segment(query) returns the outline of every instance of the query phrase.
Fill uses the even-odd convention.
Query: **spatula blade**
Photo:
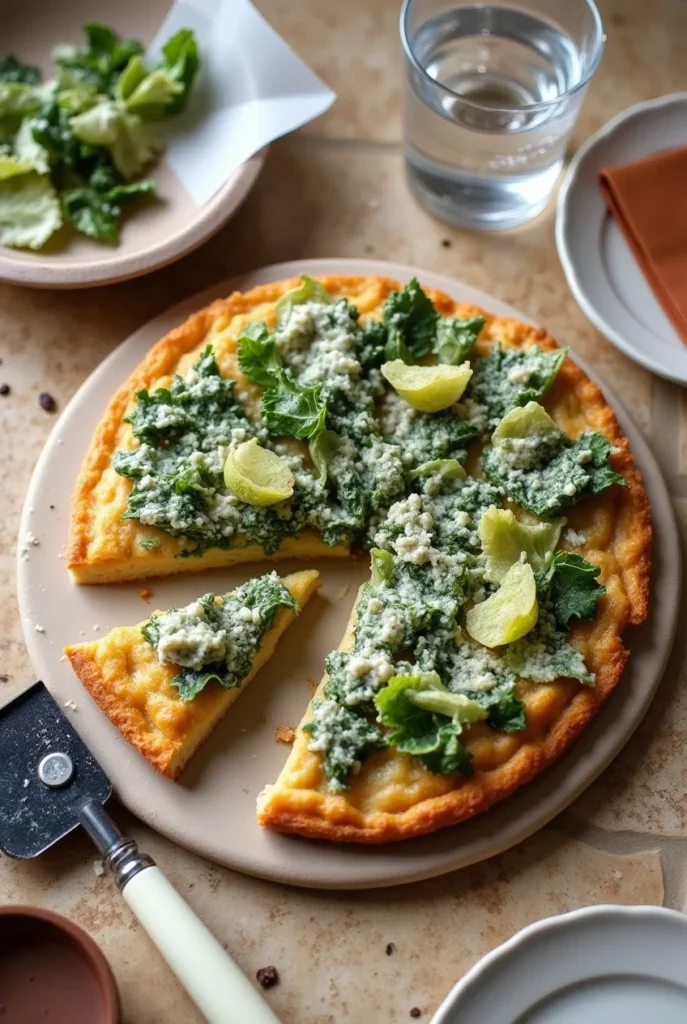
[[[68,719],[42,682],[36,682],[0,709],[0,850],[12,858],[23,859],[36,857],[78,826],[77,809],[89,798],[104,803],[112,793],[111,783]],[[55,753],[66,754],[74,767],[67,781],[61,786],[47,785],[39,777],[39,766],[46,756]]]

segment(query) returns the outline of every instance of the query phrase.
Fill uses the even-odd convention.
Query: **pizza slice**
[[[319,587],[319,573],[306,569],[280,579],[275,573],[255,578],[222,597],[207,594],[183,608],[154,613],[146,622],[130,627],[119,627],[96,641],[65,647],[65,652],[78,678],[126,739],[161,773],[174,779],[252,679],[271,657],[282,634]]]

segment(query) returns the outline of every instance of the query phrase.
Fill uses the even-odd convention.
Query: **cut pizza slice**
[[[305,570],[280,578],[274,573],[255,578],[222,597],[207,594],[183,608],[154,613],[146,622],[130,627],[118,627],[100,640],[66,647],[65,652],[79,679],[127,740],[161,773],[174,779],[253,678],[272,656],[280,637],[319,587],[319,574],[313,570]]]

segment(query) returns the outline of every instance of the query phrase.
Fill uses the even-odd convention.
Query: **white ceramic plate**
[[[65,246],[33,252],[0,246],[0,279],[26,285],[54,288],[72,288],[106,284],[139,276],[175,261],[204,243],[234,214],[251,189],[263,165],[267,152],[266,147],[232,173],[220,190],[202,207],[196,204],[166,162],[164,156],[151,167],[149,175],[158,182],[159,201],[143,203],[124,220],[119,246],[109,246],[75,234]],[[15,54],[27,62],[37,64],[48,76],[52,68],[51,53],[56,43],[81,39],[81,23],[88,21],[101,21],[112,25],[123,35],[149,41],[161,24],[171,4],[171,0],[120,0],[115,6],[108,0],[24,0],[3,5],[2,52]]]
[[[687,917],[679,912],[658,907],[597,906],[550,918],[529,926],[479,961],[454,988],[433,1018],[432,1024],[619,1024],[647,1024],[647,1020],[668,1024],[684,1024],[687,1018]]]
[[[687,92],[666,96],[637,105],[617,116],[583,145],[571,162],[559,194],[556,225],[556,242],[560,259],[570,287],[581,309],[601,333],[628,356],[655,373],[682,384],[687,383],[687,346],[680,338],[655,297],[620,229],[607,210],[598,185],[598,173],[602,168],[632,161],[662,150],[687,144],[687,96]]]
[[[265,783],[274,780],[288,752],[274,740],[276,725],[297,723],[312,692],[306,680],[320,680],[325,654],[339,644],[358,585],[368,574],[365,559],[315,563],[325,577],[324,591],[287,632],[273,661],[262,671],[175,784],[158,775],[124,739],[89,697],[60,655],[63,644],[101,635],[116,625],[133,624],[147,617],[153,609],[182,604],[209,590],[224,592],[257,572],[254,565],[148,581],[155,598],[145,605],[139,596],[142,584],[73,587],[60,558],[66,541],[71,490],[92,433],[111,396],[153,344],[184,317],[220,295],[302,273],[386,274],[405,281],[415,274],[428,285],[501,314],[523,318],[519,312],[464,284],[410,267],[367,260],[311,260],[268,267],[200,293],[143,327],[101,364],[65,410],[39,460],[26,499],[20,536],[31,530],[41,541],[18,566],[19,601],[26,641],[35,670],[62,702],[73,700],[79,707],[72,720],[109,774],[122,801],[136,814],[168,837],[216,861],[254,875],[311,887],[354,888],[385,886],[440,874],[495,855],[533,833],[571,802],[610,762],[639,723],[659,682],[672,643],[679,597],[679,546],[670,502],[656,463],[635,427],[614,401],[651,498],[656,529],[650,618],[642,627],[627,633],[632,656],[617,692],[573,748],[549,770],[502,804],[466,823],[421,839],[374,848],[312,842],[266,832],[255,824],[255,799]]]

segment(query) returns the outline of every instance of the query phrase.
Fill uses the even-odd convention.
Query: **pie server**
[[[81,824],[101,854],[122,895],[183,986],[210,1024],[281,1024],[276,1016],[207,928],[201,922],[148,855],[140,852],[133,840],[123,836],[102,805],[112,794],[111,782],[42,682],[36,682],[0,709],[0,850],[12,858],[27,859],[40,855]]]

